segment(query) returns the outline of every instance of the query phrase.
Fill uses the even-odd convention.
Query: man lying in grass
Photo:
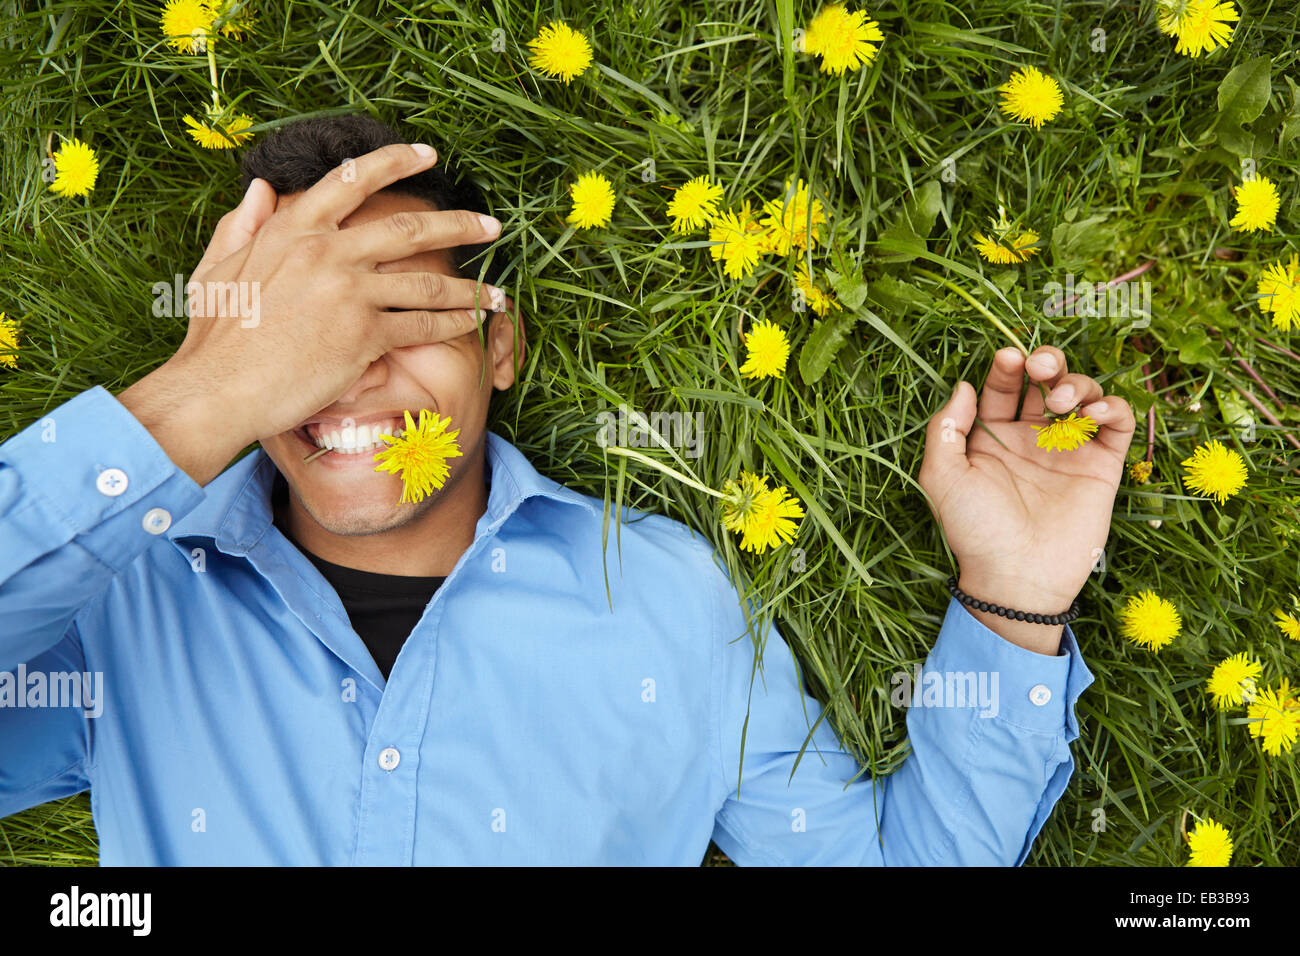
[[[172,358],[116,397],[96,386],[0,445],[0,667],[15,672],[0,717],[0,816],[90,788],[103,864],[699,864],[711,838],[739,864],[1020,864],[1071,775],[1076,698],[1092,680],[1068,625],[1027,620],[1069,609],[1102,547],[1134,422],[1129,407],[1086,376],[1068,373],[1059,348],[998,351],[980,397],[963,381],[930,423],[920,478],[960,566],[959,588],[980,604],[969,610],[953,597],[906,718],[912,752],[896,774],[874,781],[862,776],[811,698],[780,635],[769,631],[757,680],[745,605],[703,539],[665,517],[641,516],[602,546],[602,503],[550,481],[486,425],[491,394],[512,385],[524,353],[523,324],[512,301],[466,276],[465,262],[499,234],[480,196],[435,168],[435,154],[366,119],[335,118],[285,125],[245,156],[245,198],[218,225],[192,281],[257,289],[258,315],[221,318],[197,300],[186,337]],[[1034,424],[1079,405],[1101,425],[1092,441],[1070,452],[1037,448]],[[424,494],[373,461],[394,439],[426,450]],[[33,694],[83,674],[102,675],[101,710]],[[413,424],[424,410],[451,424],[441,439]],[[480,330],[475,303],[492,312]],[[226,467],[251,442],[261,447]]]

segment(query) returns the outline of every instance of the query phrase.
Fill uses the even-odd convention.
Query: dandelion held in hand
[[[1073,450],[1088,442],[1098,430],[1098,423],[1089,416],[1077,416],[1073,410],[1067,417],[1055,419],[1045,426],[1031,426],[1039,431],[1036,446],[1050,450]]]
[[[463,455],[456,440],[460,430],[446,432],[450,420],[429,413],[428,409],[421,409],[418,426],[413,420],[409,410],[404,411],[406,428],[401,436],[381,435],[381,439],[390,446],[374,455],[374,460],[379,463],[374,470],[400,476],[403,480],[403,493],[398,503],[417,503],[429,494],[443,486],[449,474],[447,459]]]

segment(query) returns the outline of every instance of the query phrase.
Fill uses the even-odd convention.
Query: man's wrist
[[[228,414],[222,411],[219,395],[204,386],[205,378],[172,359],[116,396],[119,402],[142,423],[176,466],[185,471],[201,488],[221,473],[235,455],[254,440],[244,438]]]
[[[958,588],[975,599],[1015,610],[1048,614],[1066,613],[1075,595],[1066,596],[1057,588],[1036,586],[1033,581],[1024,579],[1009,580],[963,571],[958,580]],[[1051,656],[1059,654],[1064,625],[1049,625],[1011,619],[989,611],[967,606],[967,610],[978,620],[995,633],[1014,644],[1039,653]]]

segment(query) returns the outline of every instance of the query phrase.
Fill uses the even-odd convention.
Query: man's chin
[[[326,532],[342,536],[360,536],[378,534],[399,528],[415,520],[433,507],[438,495],[432,495],[415,504],[376,500],[362,501],[317,501],[310,493],[304,496],[291,489],[300,505],[310,518]]]

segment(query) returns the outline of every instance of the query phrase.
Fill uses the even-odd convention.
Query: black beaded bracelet
[[[1066,612],[1058,614],[1046,614],[1014,610],[984,601],[979,600],[960,590],[955,576],[950,576],[947,582],[947,588],[954,597],[966,606],[983,611],[993,613],[1009,619],[1048,625],[1062,625],[1070,623],[1080,615],[1081,609],[1077,599],[1073,601],[1070,607]]]

